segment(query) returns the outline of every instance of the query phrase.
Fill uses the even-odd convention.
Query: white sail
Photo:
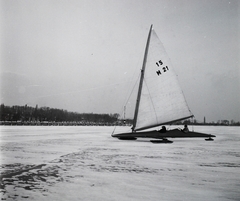
[[[185,119],[193,116],[188,107],[181,89],[169,58],[166,53],[162,44],[153,29],[150,33],[151,34],[150,41],[148,49],[148,53],[146,56],[146,63],[141,95],[139,102],[138,114],[136,118],[136,124],[134,129],[135,131],[153,127],[161,125],[179,120]]]

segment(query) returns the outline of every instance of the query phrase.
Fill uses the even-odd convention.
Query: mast
[[[145,49],[145,52],[144,56],[143,63],[141,71],[141,75],[139,85],[138,93],[137,97],[135,110],[133,124],[132,130],[133,132],[136,126],[137,119],[139,108],[140,101],[142,89],[144,77],[146,62],[147,62],[147,58],[149,46],[151,36],[152,26],[154,25],[151,25],[149,32],[147,41]]]

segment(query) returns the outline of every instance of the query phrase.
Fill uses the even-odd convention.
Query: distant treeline
[[[118,122],[119,114],[115,113],[116,114],[102,114],[86,113],[82,113],[70,112],[66,110],[52,108],[46,107],[40,107],[39,109],[37,104],[36,107],[31,107],[26,105],[24,106],[6,106],[3,104],[1,104],[0,111],[0,121],[3,122],[10,122],[8,121],[15,122],[69,122],[81,122],[82,124],[97,123],[105,124],[108,123],[112,124]]]
[[[240,122],[236,122],[232,121],[231,122],[227,120],[219,120],[216,122],[197,122],[196,120],[192,121],[188,120],[183,120],[185,121],[176,122],[175,125],[185,125],[183,124],[191,125],[202,125],[217,126],[240,126]]]
[[[37,104],[36,107],[31,107],[26,105],[24,106],[6,106],[3,104],[1,104],[0,109],[0,125],[132,125],[133,121],[132,119],[119,119],[120,115],[116,113],[114,114],[102,114],[86,113],[82,113],[70,112],[66,110],[46,107],[41,107],[39,108]],[[174,125],[181,125],[185,124],[190,125],[213,125],[236,126],[240,126],[240,122],[235,122],[232,120],[231,122],[227,120],[223,120],[216,122],[209,123],[205,122],[206,123],[200,123],[195,120],[193,121],[187,120],[176,122],[175,121]]]

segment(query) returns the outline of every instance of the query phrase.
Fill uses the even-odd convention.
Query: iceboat
[[[136,101],[133,123],[132,132],[116,134],[112,134],[113,137],[123,140],[135,140],[138,138],[153,138],[152,143],[169,143],[173,142],[167,139],[170,138],[205,138],[207,142],[213,140],[214,135],[196,132],[192,131],[186,132],[180,129],[176,129],[168,130],[164,133],[160,132],[155,129],[149,131],[149,129],[163,125],[171,124],[175,122],[187,119],[193,117],[193,115],[188,106],[183,93],[181,89],[172,65],[168,56],[160,40],[151,25],[146,44],[143,62]]]

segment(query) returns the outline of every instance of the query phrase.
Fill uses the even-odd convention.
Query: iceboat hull
[[[162,133],[158,132],[157,130],[152,131],[138,132],[127,133],[113,134],[112,137],[113,137],[124,140],[133,140],[139,138],[152,138],[157,139],[176,138],[209,138],[216,137],[216,136],[209,134],[202,133],[196,132],[190,132],[192,131],[186,132],[181,131],[183,130],[178,129],[175,129],[171,130],[166,131],[168,132]]]

